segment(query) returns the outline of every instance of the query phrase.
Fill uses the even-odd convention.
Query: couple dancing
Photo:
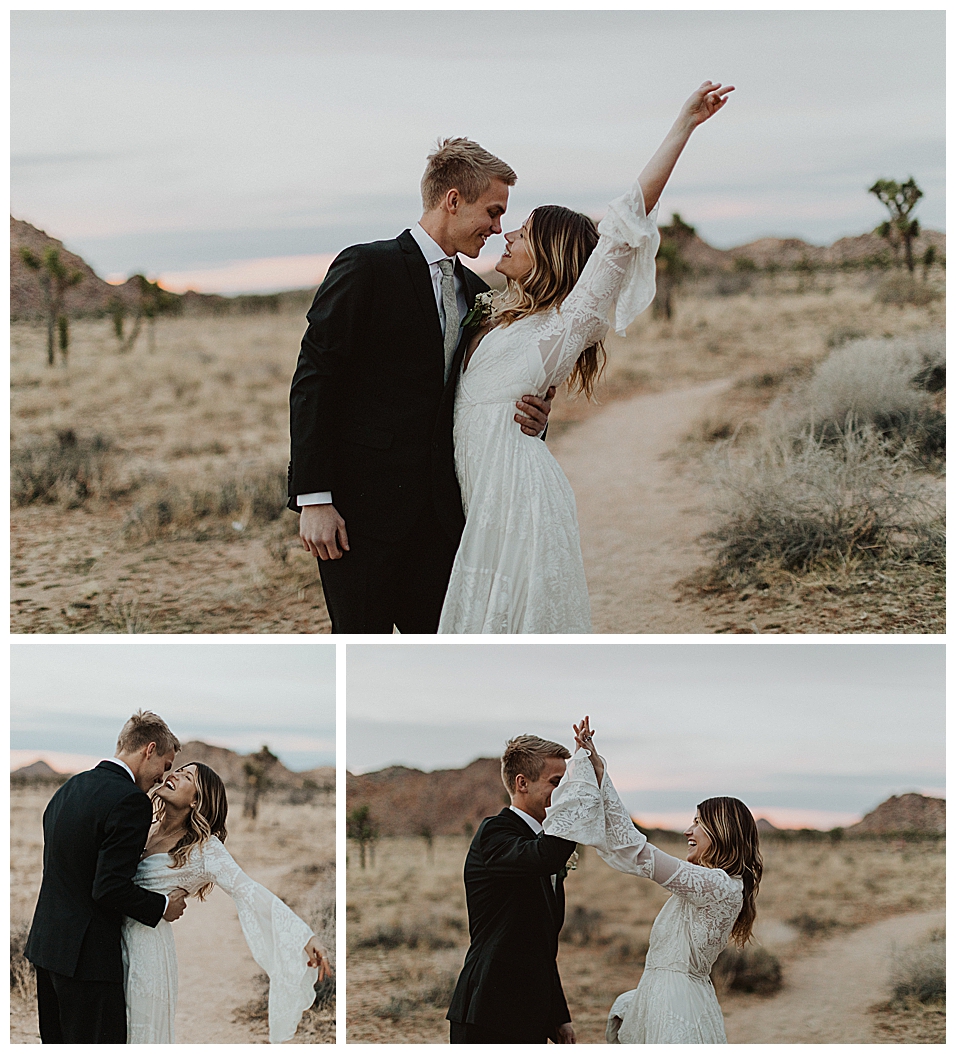
[[[349,247],[335,259],[311,307],[291,390],[290,507],[299,510],[301,544],[316,556],[334,632],[475,633],[590,633],[590,612],[573,491],[542,439],[555,387],[565,382],[589,396],[604,364],[603,339],[611,325],[620,334],[654,299],[658,200],[692,131],[724,106],[733,87],[707,82],[688,98],[671,130],[630,191],[611,203],[599,228],[585,215],[557,206],[540,206],[519,229],[505,235],[506,247],[495,269],[507,279],[507,294],[491,296],[485,283],[459,262],[458,253],[475,259],[489,236],[498,233],[516,175],[508,165],[467,139],[446,140],[429,159],[421,185],[424,211],[419,224],[396,239]]]
[[[180,743],[159,716],[142,710],[129,719],[119,735],[115,756],[68,780],[53,796],[44,812],[43,878],[25,953],[35,966],[40,1034],[42,1043],[173,1043],[178,981],[175,942],[170,924],[182,916],[189,896],[201,901],[216,884],[235,901],[242,930],[255,961],[269,975],[269,1042],[283,1042],[294,1035],[302,1013],[314,1003],[316,981],[330,976],[329,965],[310,927],[269,891],[245,875],[226,849],[227,794],[219,776],[205,764],[193,763],[172,769]]]
[[[627,813],[595,748],[588,717],[573,727],[577,750],[572,758],[565,746],[529,735],[511,740],[502,758],[502,779],[513,804],[482,822],[469,848],[464,871],[471,941],[448,1013],[452,1043],[575,1043],[575,1036],[557,968],[558,936],[564,919],[564,880],[577,843],[593,846],[604,861],[620,872],[653,880],[672,894],[653,923],[645,967],[637,988],[618,997],[608,1013],[607,1038],[610,1043],[726,1043],[723,1018],[709,975],[713,964],[730,940],[741,947],[751,938],[762,868],[756,824],[748,808],[736,798],[720,797],[704,800],[686,834],[687,860],[671,857],[647,842]]]

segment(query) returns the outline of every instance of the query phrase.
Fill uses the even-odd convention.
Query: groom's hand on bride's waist
[[[300,529],[299,534],[303,547],[321,560],[339,559],[349,548],[345,522],[331,503],[302,506],[300,517]]]
[[[167,906],[163,916],[166,921],[171,922],[178,920],[184,913],[186,905],[186,891],[180,888],[176,888],[167,896]]]
[[[531,436],[538,436],[546,429],[553,399],[556,391],[555,386],[550,386],[544,398],[534,395],[525,395],[515,404],[520,413],[515,415],[514,419],[524,433]]]

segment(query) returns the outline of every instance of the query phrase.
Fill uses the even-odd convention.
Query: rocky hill
[[[207,764],[218,773],[228,787],[235,789],[244,788],[247,782],[244,767],[248,757],[226,748],[214,746],[198,741],[191,741],[183,744],[181,752],[177,756],[177,766],[196,761]],[[316,787],[321,789],[334,788],[335,780],[335,767],[321,767],[301,772],[291,772],[277,759],[269,772],[269,780],[274,787],[281,790],[298,790]],[[11,772],[11,779],[20,781],[56,779],[61,780],[67,777],[57,772],[41,760]]]
[[[363,775],[346,774],[347,808],[349,812],[362,805],[369,805],[372,819],[383,836],[416,835],[429,828],[433,834],[461,834],[474,830],[485,817],[498,813],[509,802],[501,781],[499,759],[481,758],[462,769],[442,770],[427,773],[417,769],[395,766]]]
[[[908,793],[898,796],[894,796],[883,802],[856,824],[846,828],[845,835],[886,835],[911,833],[928,834],[945,834],[945,800],[914,793]]]

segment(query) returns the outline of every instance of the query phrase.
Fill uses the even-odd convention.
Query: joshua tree
[[[424,839],[426,848],[426,859],[430,862],[434,862],[434,834],[432,828],[428,825],[423,825],[419,830],[420,836]]]
[[[69,346],[69,330],[68,321],[63,311],[63,301],[66,289],[76,285],[84,278],[83,272],[77,270],[69,271],[61,261],[59,251],[52,246],[46,246],[41,257],[37,257],[29,248],[20,247],[20,256],[25,265],[37,272],[43,295],[47,326],[47,343],[48,365],[53,366],[55,362],[55,339],[58,328],[59,332],[62,365],[66,366]]]
[[[868,191],[876,196],[887,207],[891,218],[876,228],[876,233],[885,238],[894,249],[900,241],[903,246],[906,265],[911,275],[915,269],[913,253],[913,243],[920,232],[919,220],[909,218],[910,214],[924,193],[911,176],[906,182],[901,184],[892,180],[878,180]]]
[[[657,257],[657,290],[653,304],[654,317],[671,319],[673,314],[673,294],[691,269],[684,258],[684,250],[696,232],[695,228],[685,223],[678,213],[673,213],[671,225],[660,227],[661,242]]]
[[[148,323],[149,352],[155,352],[155,320],[159,315],[174,313],[180,304],[175,296],[160,287],[158,283],[150,282],[144,275],[138,274],[131,277],[140,295],[132,328],[128,336],[123,340],[123,321],[125,311],[119,298],[113,298],[110,308],[114,323],[114,329],[120,342],[120,351],[124,353],[131,351],[141,331],[144,320]]]
[[[244,764],[244,772],[246,776],[246,792],[243,807],[243,816],[253,820],[257,819],[260,796],[272,785],[268,775],[279,760],[265,745],[255,754],[249,755]]]
[[[374,844],[378,836],[378,829],[371,816],[371,811],[369,805],[361,805],[347,815],[347,836],[355,841],[359,846],[361,868],[365,869],[367,851],[371,863],[374,864]]]

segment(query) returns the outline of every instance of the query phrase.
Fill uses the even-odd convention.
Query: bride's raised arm
[[[603,338],[610,324],[622,337],[628,325],[651,304],[655,294],[656,256],[660,241],[656,220],[656,209],[665,186],[693,130],[723,107],[734,87],[706,81],[686,100],[673,126],[630,190],[610,203],[607,214],[598,226],[599,241],[551,326],[539,336],[539,350],[546,378],[560,382],[582,350]]]

